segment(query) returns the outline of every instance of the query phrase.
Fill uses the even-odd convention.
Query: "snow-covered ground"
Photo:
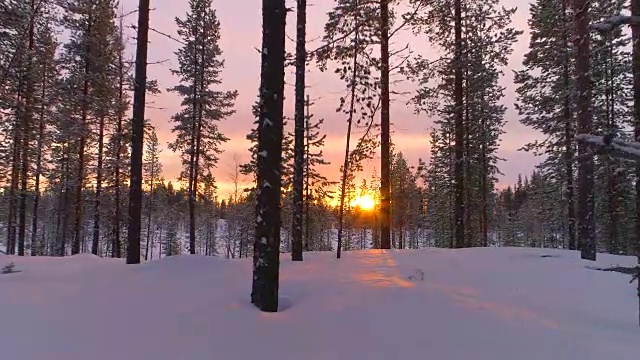
[[[121,261],[84,255],[65,258],[19,258],[0,255],[0,267],[13,260],[19,272],[0,276],[0,358],[10,360],[65,360],[140,359],[159,360],[291,359],[364,360],[387,359],[482,360],[604,360],[637,360],[640,356],[640,332],[635,285],[629,284],[629,275],[586,269],[576,252],[537,249],[489,248],[482,249],[401,251],[348,251],[340,261],[328,253],[305,254],[305,262],[292,264],[287,253],[282,255],[281,282],[281,312],[268,314],[257,311],[249,303],[251,261],[187,256],[168,258],[142,265],[126,266]],[[599,265],[635,265],[635,258],[600,255]]]

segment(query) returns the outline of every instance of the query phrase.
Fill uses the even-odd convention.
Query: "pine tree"
[[[39,9],[35,0],[29,0],[29,20],[27,34],[27,43],[24,61],[22,70],[22,82],[24,86],[23,102],[19,105],[20,123],[21,130],[19,148],[20,146],[20,192],[18,214],[18,255],[24,257],[25,253],[27,218],[27,209],[28,187],[30,171],[30,163],[33,152],[31,147],[34,134],[34,123],[37,69],[34,61],[36,54],[36,23],[38,16]]]
[[[416,180],[409,166],[406,161],[402,152],[392,155],[391,181],[392,185],[391,200],[392,228],[398,239],[396,248],[403,249],[407,247],[405,236],[406,231],[411,223],[412,209],[412,198],[415,194],[416,184]]]
[[[412,99],[418,111],[439,115],[432,133],[431,159],[428,170],[422,169],[421,175],[427,184],[428,216],[432,218],[437,245],[455,247],[482,245],[487,242],[490,198],[496,179],[498,158],[496,154],[504,121],[505,107],[500,104],[504,89],[498,83],[515,41],[520,33],[509,25],[515,9],[501,8],[496,1],[475,1],[455,2],[453,14],[447,1],[433,2],[427,12],[413,21],[414,27],[426,34],[430,40],[445,52],[444,57],[435,62],[417,56],[407,67],[407,72],[421,87]],[[479,217],[474,207],[481,208]]]
[[[557,189],[564,192],[561,197],[567,220],[566,228],[563,232],[567,239],[569,249],[576,249],[574,183],[574,172],[573,160],[576,151],[573,139],[576,133],[574,121],[573,92],[574,87],[573,64],[574,51],[569,41],[574,32],[571,26],[571,13],[568,0],[539,0],[531,5],[529,25],[531,36],[528,52],[523,61],[524,69],[515,73],[515,81],[518,86],[516,107],[521,117],[521,123],[541,131],[546,137],[545,141],[526,144],[524,149],[539,154],[545,154],[546,158],[539,167],[543,173],[558,179]]]
[[[103,221],[101,217],[102,213],[103,191],[105,167],[105,141],[108,129],[111,127],[114,113],[117,113],[119,103],[113,100],[117,99],[118,95],[118,72],[111,70],[108,72],[96,76],[100,78],[101,84],[96,89],[95,97],[101,99],[107,99],[112,100],[114,105],[108,104],[101,104],[95,111],[97,148],[95,174],[95,188],[93,202],[93,220],[92,253],[97,256],[100,241],[101,227]],[[99,45],[108,47],[109,51],[109,59],[114,63],[124,47],[121,40],[123,30],[123,23],[121,18],[119,29],[114,29],[113,38],[108,38],[108,42]]]
[[[76,123],[74,127],[77,144],[74,149],[76,152],[73,167],[75,177],[73,185],[74,195],[74,218],[72,254],[78,254],[81,250],[83,233],[82,226],[84,219],[84,188],[88,173],[90,141],[95,133],[96,127],[101,128],[101,124],[108,115],[106,112],[116,95],[114,89],[115,70],[113,65],[117,56],[117,52],[114,43],[118,33],[116,23],[115,0],[90,1],[86,0],[65,0],[61,2],[65,11],[62,23],[71,34],[69,42],[65,43],[62,58],[67,74],[68,89],[64,95]]]
[[[115,102],[114,111],[108,142],[105,151],[105,172],[104,179],[107,192],[106,197],[113,211],[109,215],[111,228],[109,245],[111,249],[111,257],[121,257],[122,243],[121,236],[124,219],[123,212],[124,204],[128,202],[124,188],[129,175],[124,169],[128,168],[130,164],[129,144],[131,137],[130,127],[126,125],[126,117],[131,105],[131,99],[129,92],[131,66],[127,64],[123,22],[121,17],[118,36],[116,42],[117,54],[117,98]],[[91,251],[98,251],[98,248]]]
[[[379,7],[374,3],[364,3],[358,0],[339,0],[332,11],[328,13],[329,19],[325,26],[325,33],[323,37],[323,46],[314,53],[322,71],[326,70],[330,61],[338,63],[335,71],[344,82],[349,94],[348,98],[341,97],[337,112],[343,112],[347,117],[347,128],[344,163],[341,168],[342,173],[339,216],[337,258],[341,257],[342,227],[346,193],[350,169],[360,164],[350,164],[351,152],[351,132],[353,126],[373,119],[377,109],[377,100],[378,78],[373,74],[373,70],[378,68],[377,62],[372,59],[366,51],[375,43],[375,35],[379,29]]]
[[[45,253],[45,244],[38,240],[38,231],[40,211],[41,190],[41,181],[46,173],[49,159],[45,151],[50,149],[51,139],[51,128],[54,122],[55,107],[58,97],[58,88],[60,76],[56,55],[58,48],[58,43],[53,32],[52,19],[46,19],[38,28],[36,35],[38,71],[39,72],[37,88],[39,100],[37,115],[36,147],[33,196],[31,231],[31,255],[40,255]]]
[[[181,254],[181,249],[179,235],[178,231],[180,214],[180,209],[181,195],[175,191],[171,182],[169,182],[165,193],[167,206],[166,211],[167,229],[164,244],[164,252],[161,252],[166,256],[173,256]]]
[[[52,129],[51,162],[53,166],[48,175],[50,191],[56,193],[57,199],[55,209],[56,218],[55,239],[53,253],[58,256],[66,256],[67,238],[71,238],[70,227],[72,220],[72,211],[74,171],[77,161],[74,155],[77,153],[78,141],[75,131],[77,118],[74,117],[76,108],[75,104],[65,101],[58,104],[59,120],[54,125]],[[72,80],[68,78],[63,78],[60,85],[60,93],[65,96],[74,95],[80,95]]]
[[[151,129],[148,141],[146,145],[146,152],[143,165],[144,177],[144,184],[147,189],[147,219],[146,240],[145,261],[148,260],[150,239],[152,226],[152,216],[158,205],[156,199],[155,193],[157,186],[163,182],[162,171],[162,165],[160,161],[160,155],[162,150],[159,147],[159,143],[155,128],[151,128]]]
[[[318,167],[331,164],[324,159],[322,149],[326,138],[326,134],[321,135],[320,128],[324,122],[324,119],[320,119],[316,122],[312,122],[314,116],[310,110],[313,104],[307,95],[306,104],[304,150],[304,156],[303,160],[304,168],[304,224],[305,228],[304,239],[304,247],[305,251],[316,250],[315,241],[312,241],[310,228],[313,224],[313,219],[311,215],[311,205],[315,211],[319,203],[330,195],[328,188],[336,183],[330,181],[324,176],[319,173]]]
[[[225,63],[221,58],[222,52],[219,46],[220,32],[220,25],[210,0],[189,0],[190,10],[185,20],[175,19],[179,28],[178,33],[184,45],[177,53],[179,68],[173,72],[181,77],[181,84],[168,90],[177,93],[183,98],[182,104],[183,110],[172,117],[176,124],[172,131],[177,134],[176,140],[169,146],[172,150],[181,154],[183,166],[182,179],[187,179],[189,196],[189,249],[191,254],[195,254],[196,208],[197,195],[199,190],[199,179],[209,175],[218,162],[218,155],[222,152],[220,145],[229,140],[218,129],[217,122],[224,119],[232,114],[237,91],[219,91],[210,88],[221,84],[220,75]]]
[[[34,139],[37,135],[37,129],[34,125],[36,113],[39,106],[39,99],[37,85],[41,64],[38,58],[40,44],[37,43],[37,34],[42,24],[48,20],[48,6],[32,0],[30,1],[9,1],[2,4],[2,23],[0,27],[0,48],[5,54],[0,59],[2,81],[3,85],[0,91],[0,107],[3,120],[3,133],[6,147],[3,149],[6,157],[3,161],[9,177],[9,196],[7,230],[7,254],[15,254],[17,249],[18,255],[25,256],[27,229],[27,201],[29,197],[29,182],[32,172],[31,164],[35,155]]]
[[[621,140],[631,140],[627,130],[632,124],[632,89],[631,54],[627,49],[631,39],[620,27],[603,34],[592,33],[593,49],[591,53],[591,77],[594,88],[592,106],[594,132],[598,134],[609,134]],[[633,169],[624,164],[624,160],[604,154],[595,157],[595,171],[594,186],[596,233],[598,248],[616,254],[632,252],[631,239],[634,230],[630,225],[633,221],[629,215],[633,212],[631,207],[633,192]],[[593,22],[599,22],[620,13],[625,5],[624,1],[603,0],[592,2],[592,14]]]

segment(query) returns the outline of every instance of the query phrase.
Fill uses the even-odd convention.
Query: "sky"
[[[212,0],[221,24],[221,46],[225,63],[220,90],[237,90],[239,94],[235,105],[236,113],[219,124],[220,130],[231,140],[223,145],[224,152],[214,173],[221,196],[226,197],[231,190],[231,175],[235,162],[244,163],[249,159],[249,142],[244,138],[254,124],[250,106],[255,102],[259,83],[260,59],[257,49],[261,42],[261,0]],[[528,47],[527,24],[529,1],[523,0],[503,1],[503,5],[517,6],[518,10],[513,19],[514,27],[525,31],[515,46],[509,65],[501,82],[506,88],[503,102],[507,107],[505,131],[498,155],[505,160],[498,166],[504,175],[499,177],[499,187],[514,183],[519,174],[528,175],[540,159],[517,149],[540,136],[535,131],[519,124],[517,113],[514,109],[515,98],[512,71],[520,68],[522,58]],[[322,73],[312,64],[307,74],[308,93],[315,102],[312,111],[316,118],[324,118],[323,131],[328,136],[323,151],[326,159],[332,163],[319,171],[330,179],[339,179],[339,167],[343,160],[347,122],[344,114],[334,112],[344,88],[343,83],[332,72]],[[392,140],[412,165],[417,165],[419,158],[428,159],[429,151],[428,131],[433,125],[432,119],[424,115],[415,115],[407,97],[399,96],[393,99],[391,106]],[[179,111],[181,99],[174,94],[164,91],[160,95],[148,98],[147,116],[156,127],[163,150],[161,157],[165,179],[173,181],[179,176],[181,166],[178,154],[168,149],[166,145],[173,140],[171,116]],[[152,31],[150,35],[148,75],[150,79],[157,79],[162,90],[178,84],[178,79],[170,71],[178,66],[174,53],[181,45],[175,41]],[[151,0],[150,24],[152,28],[176,37],[175,17],[185,18],[188,8],[188,1],[165,0]],[[319,47],[327,12],[333,7],[334,0],[309,0],[308,15],[308,49]],[[399,35],[395,42],[397,48],[409,43],[413,50],[426,56],[437,56],[437,50],[431,49],[427,43],[406,33]],[[286,85],[285,115],[293,116],[293,86]],[[375,168],[379,170],[379,155],[368,162],[359,178],[366,178]],[[289,13],[287,35],[295,39],[295,15]],[[122,0],[125,13],[137,7],[138,0]],[[409,91],[416,87],[408,82],[398,85],[401,90]],[[133,24],[136,20],[136,14],[126,17],[126,22]],[[288,70],[287,81],[293,85],[292,69]],[[134,52],[134,38],[130,46],[132,57]],[[251,178],[240,179],[249,186]],[[288,0],[289,6],[295,8],[294,1]],[[293,41],[286,45],[293,51]]]

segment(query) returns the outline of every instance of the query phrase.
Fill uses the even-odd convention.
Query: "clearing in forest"
[[[249,304],[251,260],[229,260],[197,256],[178,256],[129,267],[121,261],[84,255],[62,258],[0,256],[0,267],[12,261],[19,272],[0,276],[0,346],[3,359],[19,360],[152,359],[222,360],[231,359],[379,360],[388,359],[484,360],[597,359],[636,360],[640,351],[635,285],[629,285],[629,275],[589,270],[576,252],[543,249],[481,248],[457,250],[382,251],[378,250],[346,252],[340,261],[331,253],[306,253],[304,263],[292,263],[284,253],[281,258],[281,313],[260,313]],[[601,255],[598,265],[634,265],[635,258]]]

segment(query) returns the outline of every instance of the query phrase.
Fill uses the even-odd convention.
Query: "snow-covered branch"
[[[624,142],[616,140],[609,136],[600,136],[589,134],[579,134],[575,137],[575,141],[587,143],[599,153],[609,153],[614,156],[628,159],[640,162],[640,143],[636,142]]]
[[[594,30],[603,33],[611,31],[620,26],[625,25],[629,25],[636,26],[640,25],[640,16],[630,16],[619,14],[610,17],[607,19],[601,22],[593,24],[589,27]]]

